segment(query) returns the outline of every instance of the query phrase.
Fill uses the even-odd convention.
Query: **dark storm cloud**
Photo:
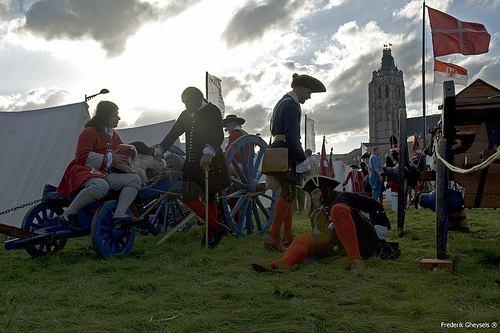
[[[127,39],[134,34],[147,22],[161,20],[178,14],[191,5],[199,0],[176,2],[172,1],[165,7],[158,7],[150,3],[136,0],[38,0],[28,7],[25,13],[26,21],[23,29],[32,33],[43,37],[48,40],[57,39],[68,39],[72,40],[93,39],[100,43],[110,57],[121,54],[125,47]]]
[[[249,100],[252,96],[249,84],[242,82],[234,77],[222,77],[222,86],[223,98],[226,98],[228,94],[232,91],[237,91],[237,100],[240,102],[245,102]]]
[[[381,50],[375,50],[366,55],[359,57],[354,65],[342,72],[331,82],[324,82],[327,86],[327,96],[321,103],[314,106],[310,115],[315,121],[316,131],[319,134],[333,134],[350,131],[360,131],[365,129],[368,125],[368,85],[372,78],[372,71],[380,69],[382,53]],[[412,55],[410,50],[414,47],[415,41],[411,39],[398,46],[391,52],[395,59],[396,66],[404,72],[404,77],[407,77],[406,69],[414,67],[416,62],[419,60],[417,55]],[[410,91],[410,93],[421,94],[421,89],[418,87]],[[407,107],[408,105],[408,95],[407,98]],[[313,93],[312,98],[316,96]]]
[[[500,56],[499,56],[477,65],[478,66],[474,68],[478,68],[476,72],[469,76],[469,83],[478,78],[479,78],[500,89],[499,81],[500,75]],[[468,66],[469,72],[472,72],[470,68],[473,66]]]
[[[354,66],[343,72],[331,82],[327,84],[327,95],[322,103],[315,105],[310,115],[315,121],[316,132],[319,133],[331,134],[348,131],[359,130],[365,128],[368,124],[368,119],[367,112],[368,106],[367,91],[368,89],[367,84],[371,79],[371,68],[377,67],[377,61],[380,56],[379,52],[374,52],[360,58]],[[316,97],[313,93],[312,98]]]
[[[233,47],[245,42],[249,42],[261,38],[267,30],[283,25],[288,21],[293,11],[292,7],[299,7],[297,6],[292,6],[290,0],[271,0],[262,4],[256,4],[255,1],[250,1],[243,7],[237,11],[228,24],[223,34],[223,38],[225,39],[228,46]]]
[[[45,51],[28,50],[16,45],[9,45],[3,49],[0,44],[0,66],[1,70],[0,91],[0,95],[9,95],[25,91],[39,87],[50,87],[52,86],[65,87],[72,83],[80,75],[80,69],[72,67],[68,61],[55,58]],[[53,76],[57,72],[57,77]]]
[[[6,15],[9,11],[9,3],[4,1],[0,1],[0,16],[2,16]]]
[[[269,135],[269,122],[271,109],[265,107],[260,104],[256,104],[248,108],[242,109],[235,109],[231,107],[226,107],[226,115],[231,114],[235,114],[240,117],[246,120],[242,127],[246,131],[251,134],[255,134],[259,133],[263,135]]]
[[[5,97],[0,99],[8,100],[1,105],[2,109],[9,111],[19,111],[32,110],[46,108],[61,105],[67,103],[68,92],[64,90],[54,89],[33,89],[24,94],[26,96],[3,96]],[[30,101],[30,99],[34,99],[36,101]]]

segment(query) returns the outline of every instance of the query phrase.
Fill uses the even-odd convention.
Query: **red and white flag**
[[[329,162],[328,166],[329,168],[329,175],[331,178],[335,178],[335,174],[333,162],[333,147],[331,147],[331,149],[329,158]]]
[[[434,57],[457,53],[465,55],[473,55],[485,53],[489,50],[490,35],[482,24],[470,22],[463,22],[450,15],[429,7],[427,6],[431,28],[433,45]]]
[[[329,165],[328,158],[326,154],[326,149],[325,145],[326,141],[326,137],[324,135],[323,139],[322,148],[320,158],[320,175],[326,176],[330,176],[329,173]]]
[[[468,74],[467,69],[451,63],[444,62],[434,59],[434,83],[442,83],[445,81],[454,81],[455,84],[466,86],[468,81]]]

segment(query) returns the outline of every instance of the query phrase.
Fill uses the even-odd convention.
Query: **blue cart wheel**
[[[226,162],[231,175],[231,184],[222,194],[222,206],[225,219],[228,225],[237,236],[250,235],[254,235],[256,230],[260,234],[265,234],[272,223],[274,216],[274,209],[277,197],[277,192],[270,190],[265,187],[265,176],[262,175],[261,169],[262,159],[267,145],[263,139],[255,135],[244,135],[233,142],[226,152]]]
[[[133,246],[136,234],[135,227],[127,226],[122,226],[118,228],[113,224],[113,216],[117,202],[116,200],[111,200],[103,203],[96,212],[92,220],[91,233],[91,239],[94,249],[102,258],[106,259],[121,254],[125,254],[131,251]]]
[[[41,203],[32,207],[25,215],[22,222],[21,228],[28,231],[35,232],[40,229],[57,225],[58,216],[63,213],[63,208],[54,206],[45,203]],[[59,251],[59,250],[63,249],[67,242],[67,239],[46,239],[37,244],[25,247],[26,252],[33,257],[38,257]]]
[[[159,206],[153,218],[153,223],[162,233],[166,233],[170,229],[174,227],[186,217],[190,212],[189,208],[185,206],[177,199],[173,199],[171,200],[167,200]],[[190,231],[192,228],[194,223],[191,221],[184,225],[179,231]]]

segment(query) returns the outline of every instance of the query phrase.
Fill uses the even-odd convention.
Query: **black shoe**
[[[144,219],[140,219],[135,217],[131,217],[127,216],[128,217],[113,218],[113,224],[115,228],[120,229],[124,227],[128,227],[135,226],[140,228],[144,226]]]
[[[208,236],[208,246],[211,248],[213,248],[213,232],[210,232]],[[201,239],[201,245],[204,246],[206,245],[206,235],[205,233]]]
[[[74,215],[68,215],[66,218],[62,215],[58,217],[58,223],[61,225],[66,227],[72,231],[82,231],[85,229],[81,226],[80,226]]]
[[[223,237],[228,235],[231,231],[230,230],[227,226],[223,224],[219,224],[219,225],[214,231],[213,229],[212,236],[213,240],[211,248],[212,247],[216,247],[220,242]]]

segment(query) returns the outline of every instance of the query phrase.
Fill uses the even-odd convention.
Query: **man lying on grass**
[[[315,210],[311,220],[313,232],[297,235],[281,259],[267,264],[252,263],[252,268],[258,272],[264,272],[286,270],[302,262],[309,256],[327,257],[346,254],[350,261],[351,270],[365,270],[367,267],[363,259],[375,256],[385,259],[393,259],[400,256],[399,244],[385,241],[386,236],[391,227],[382,205],[376,200],[360,194],[348,192],[340,192],[333,190],[340,184],[332,178],[321,176],[317,176],[309,179],[304,185],[304,189],[311,197]],[[367,213],[369,217],[362,213]]]

